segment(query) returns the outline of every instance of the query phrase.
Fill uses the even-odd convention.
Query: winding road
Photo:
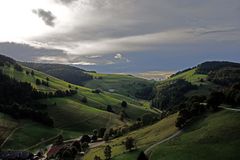
[[[180,130],[178,131],[172,135],[154,144],[147,148],[144,152],[147,156],[148,155],[150,154],[152,149],[161,144],[176,137],[183,132],[181,131],[183,130]]]
[[[183,130],[179,130],[179,131],[175,133],[169,137],[166,138],[154,144],[147,148],[144,152],[146,155],[151,155],[151,153],[152,149],[161,144],[176,137],[183,132],[181,131]],[[231,108],[222,106],[218,106],[221,108],[227,110],[238,112],[240,112],[240,108]]]

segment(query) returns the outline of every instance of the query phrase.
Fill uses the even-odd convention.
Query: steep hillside
[[[70,83],[77,85],[83,85],[83,82],[88,81],[92,79],[92,76],[86,73],[85,72],[85,71],[79,68],[68,65],[60,64],[52,64],[34,63],[30,63],[22,62],[23,65],[28,67],[42,72],[55,77],[63,80]]]
[[[182,134],[182,135],[175,139],[162,144],[155,148],[150,156],[150,160],[176,160],[174,159],[183,160],[187,159],[196,160],[203,159],[208,160],[219,159],[217,160],[236,159],[240,159],[240,154],[238,150],[240,146],[240,113],[232,111],[222,111],[211,115],[200,120],[193,125],[186,129]]]

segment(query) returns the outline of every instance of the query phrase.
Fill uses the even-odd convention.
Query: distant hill
[[[79,68],[73,66],[61,64],[53,64],[35,63],[30,63],[22,62],[22,64],[26,66],[34,69],[45,73],[63,80],[70,83],[78,85],[83,85],[83,82],[93,79],[93,77],[85,72],[86,71]]]
[[[216,90],[216,91],[224,89],[223,87],[227,85],[229,86],[237,82],[239,82],[240,78],[240,63],[226,62],[211,61],[213,62],[207,62],[203,63],[191,68],[183,70],[174,74],[168,79],[164,81],[158,82],[155,87],[155,95],[152,101],[152,105],[155,107],[166,110],[170,110],[174,109],[178,105],[185,100],[185,98],[195,95],[201,95],[208,96],[212,91]]]

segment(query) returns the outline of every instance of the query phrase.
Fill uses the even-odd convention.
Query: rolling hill
[[[62,131],[67,137],[71,137],[85,133],[91,133],[93,129],[98,129],[102,127],[110,128],[111,127],[125,125],[147,113],[154,115],[159,114],[154,110],[153,110],[147,105],[133,99],[121,95],[108,93],[109,92],[93,93],[92,89],[87,88],[69,83],[51,76],[24,66],[20,65],[11,59],[11,63],[4,61],[4,65],[1,65],[0,70],[6,75],[17,80],[18,81],[30,83],[33,87],[39,91],[47,93],[54,92],[58,90],[66,91],[71,89],[78,90],[76,95],[65,97],[56,97],[39,100],[40,102],[49,105],[45,110],[53,120],[55,128],[51,129],[41,125],[32,125],[32,122],[28,120],[20,120],[18,127],[25,128],[26,126],[27,129],[16,130],[11,137],[9,142],[2,147],[6,149],[14,147],[16,149],[22,149],[22,147],[28,147],[43,139],[47,139],[57,134]],[[25,131],[25,135],[29,135],[34,128],[38,128],[39,135],[30,137],[28,141],[18,140]],[[129,116],[124,122],[119,119],[119,113],[123,110]],[[37,79],[41,81],[46,81],[47,78],[49,86],[35,84]],[[124,108],[120,107],[123,100],[128,103],[128,107]],[[108,112],[106,109],[108,105],[112,105],[113,112]],[[83,97],[87,97],[87,102],[84,103],[81,101]],[[16,69],[15,65],[19,65],[21,67],[20,71]],[[30,73],[33,71],[35,75],[27,74]],[[19,142],[21,146],[14,144]],[[62,118],[67,117],[69,118]]]
[[[240,64],[236,63],[228,62],[218,62],[215,61],[211,62],[206,62],[199,65],[195,67],[184,70],[172,75],[168,80],[158,82],[155,87],[155,95],[152,101],[152,105],[157,108],[164,110],[175,110],[176,106],[187,98],[195,95],[200,96],[208,96],[211,92],[215,90],[215,91],[219,90],[220,91],[224,89],[224,87],[228,87],[233,84],[239,81],[239,76]],[[228,86],[224,86],[224,82],[228,84]],[[221,80],[221,84],[215,82],[220,82]]]
[[[133,98],[147,99],[148,101],[151,97],[152,90],[154,83],[155,82],[135,77],[131,75],[117,74],[103,74],[92,72],[86,71],[76,67],[67,65],[59,64],[51,64],[33,63],[29,63],[21,62],[21,64],[28,67],[42,72],[55,77],[63,80],[70,83],[87,87],[87,88],[96,89],[98,88],[104,91],[121,94],[121,95],[130,96]]]

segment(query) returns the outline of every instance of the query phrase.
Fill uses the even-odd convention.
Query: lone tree
[[[100,128],[98,133],[98,137],[101,138],[103,138],[104,134],[105,134],[106,128]]]
[[[95,141],[93,142],[97,141],[98,137],[97,138],[98,132],[97,128],[96,130],[95,128],[93,131],[92,141]]]
[[[141,151],[137,159],[138,160],[148,160],[148,159],[144,152],[142,151]]]
[[[99,156],[95,155],[94,160],[101,160],[101,158]]]
[[[125,140],[125,144],[126,150],[127,150],[131,151],[133,147],[134,149],[135,145],[135,139],[131,137],[127,137],[126,142]]]
[[[126,101],[122,101],[121,105],[124,109],[125,108],[127,107],[127,102]]]
[[[218,106],[224,101],[225,97],[225,95],[221,92],[212,92],[207,100],[207,104],[214,110],[212,111],[216,111],[218,110]]]
[[[31,72],[32,77],[33,75],[34,77],[34,73],[35,74],[33,70]]]
[[[88,101],[86,96],[84,96],[81,100],[82,103],[87,103]]]
[[[41,85],[41,81],[38,79],[36,79],[36,85]]]
[[[82,144],[83,143],[85,142],[90,143],[91,142],[91,138],[87,135],[83,135],[80,140]]]
[[[111,152],[112,154],[111,147],[108,145],[107,145],[104,150],[105,159],[108,160],[112,159],[111,158]]]
[[[109,112],[113,112],[113,110],[111,105],[107,105],[107,111]]]
[[[104,141],[108,141],[110,136],[109,133],[105,133],[103,137],[103,139]]]

